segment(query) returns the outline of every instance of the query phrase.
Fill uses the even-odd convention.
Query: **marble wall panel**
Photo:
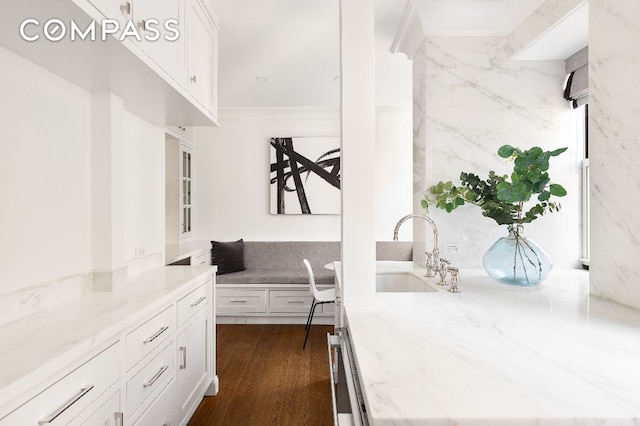
[[[569,146],[569,151],[552,161],[551,179],[565,186],[569,194],[563,201],[563,211],[542,218],[526,227],[526,235],[535,240],[550,253],[556,267],[578,267],[580,255],[580,164],[582,150],[576,146],[576,132],[572,110],[561,94],[565,77],[563,61],[521,62],[509,60],[508,39],[500,37],[426,37],[414,60],[414,212],[421,212],[418,202],[427,187],[441,180],[458,182],[460,171],[473,172],[485,177],[490,169],[500,173],[510,173],[512,165],[497,156],[497,149],[505,143],[524,148],[538,146],[548,149]],[[477,207],[469,205],[449,213],[433,208],[429,211],[439,225],[441,252],[450,243],[458,244],[460,249],[456,255],[448,255],[456,266],[468,268],[481,267],[483,254],[497,238],[506,234],[506,228],[483,216]],[[427,229],[426,245],[429,249],[431,238]]]
[[[640,267],[638,261],[640,254],[640,217],[635,211],[640,185],[640,176],[638,172],[640,160],[640,86],[636,83],[640,72],[640,24],[637,18],[640,14],[640,3],[634,0],[622,0],[614,2],[602,0],[590,0],[590,79],[589,83],[591,198],[591,240],[590,277],[592,294],[635,307],[640,309]]]

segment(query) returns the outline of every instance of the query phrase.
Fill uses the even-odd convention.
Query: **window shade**
[[[565,66],[566,72],[569,73],[564,93],[564,98],[571,101],[574,108],[588,103],[588,45],[565,60]]]

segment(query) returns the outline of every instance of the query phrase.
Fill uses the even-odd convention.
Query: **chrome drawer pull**
[[[229,301],[232,303],[247,303],[247,299],[233,299]]]
[[[168,330],[169,327],[167,326],[163,326],[165,327],[162,327],[154,334],[152,336],[145,339],[143,341],[144,344],[152,342],[154,340],[167,330]]]
[[[301,300],[288,300],[287,303],[290,304],[302,304],[305,302]]]
[[[163,423],[162,426],[171,426],[172,423],[167,421]]]
[[[124,426],[124,417],[122,412],[116,412],[115,411],[114,416],[116,422],[116,426]]]
[[[179,367],[179,369],[186,369],[187,365],[187,353],[186,355],[187,348],[185,347],[179,347],[179,350],[182,356],[182,363]]]
[[[204,301],[205,299],[206,301],[206,296],[202,296],[195,302],[190,305],[192,307],[194,307],[198,305]]]
[[[91,390],[95,387],[91,385],[83,388],[67,402],[61,407],[52,414],[38,421],[39,425],[49,424],[52,422],[60,415],[74,404],[84,396]]]
[[[152,386],[160,377],[169,367],[170,366],[166,365],[161,367],[159,371],[147,382],[143,384],[143,387],[146,388]]]

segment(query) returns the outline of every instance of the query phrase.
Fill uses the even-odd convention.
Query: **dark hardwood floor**
[[[328,426],[333,424],[326,333],[334,331],[332,326],[312,326],[306,349],[302,350],[304,335],[304,325],[217,325],[217,372],[220,382],[219,394],[214,397],[205,397],[189,422],[189,426],[212,425],[247,426],[251,425],[270,426]]]

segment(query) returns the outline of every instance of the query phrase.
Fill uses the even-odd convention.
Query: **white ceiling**
[[[210,0],[218,19],[220,28],[219,107],[308,107],[339,106],[339,0]],[[506,35],[514,29],[545,0],[411,0],[412,6],[418,9],[424,32],[433,35]],[[376,104],[381,105],[411,105],[411,61],[401,53],[391,54],[390,49],[410,0],[374,0],[376,56]],[[256,81],[263,77],[268,81]]]

